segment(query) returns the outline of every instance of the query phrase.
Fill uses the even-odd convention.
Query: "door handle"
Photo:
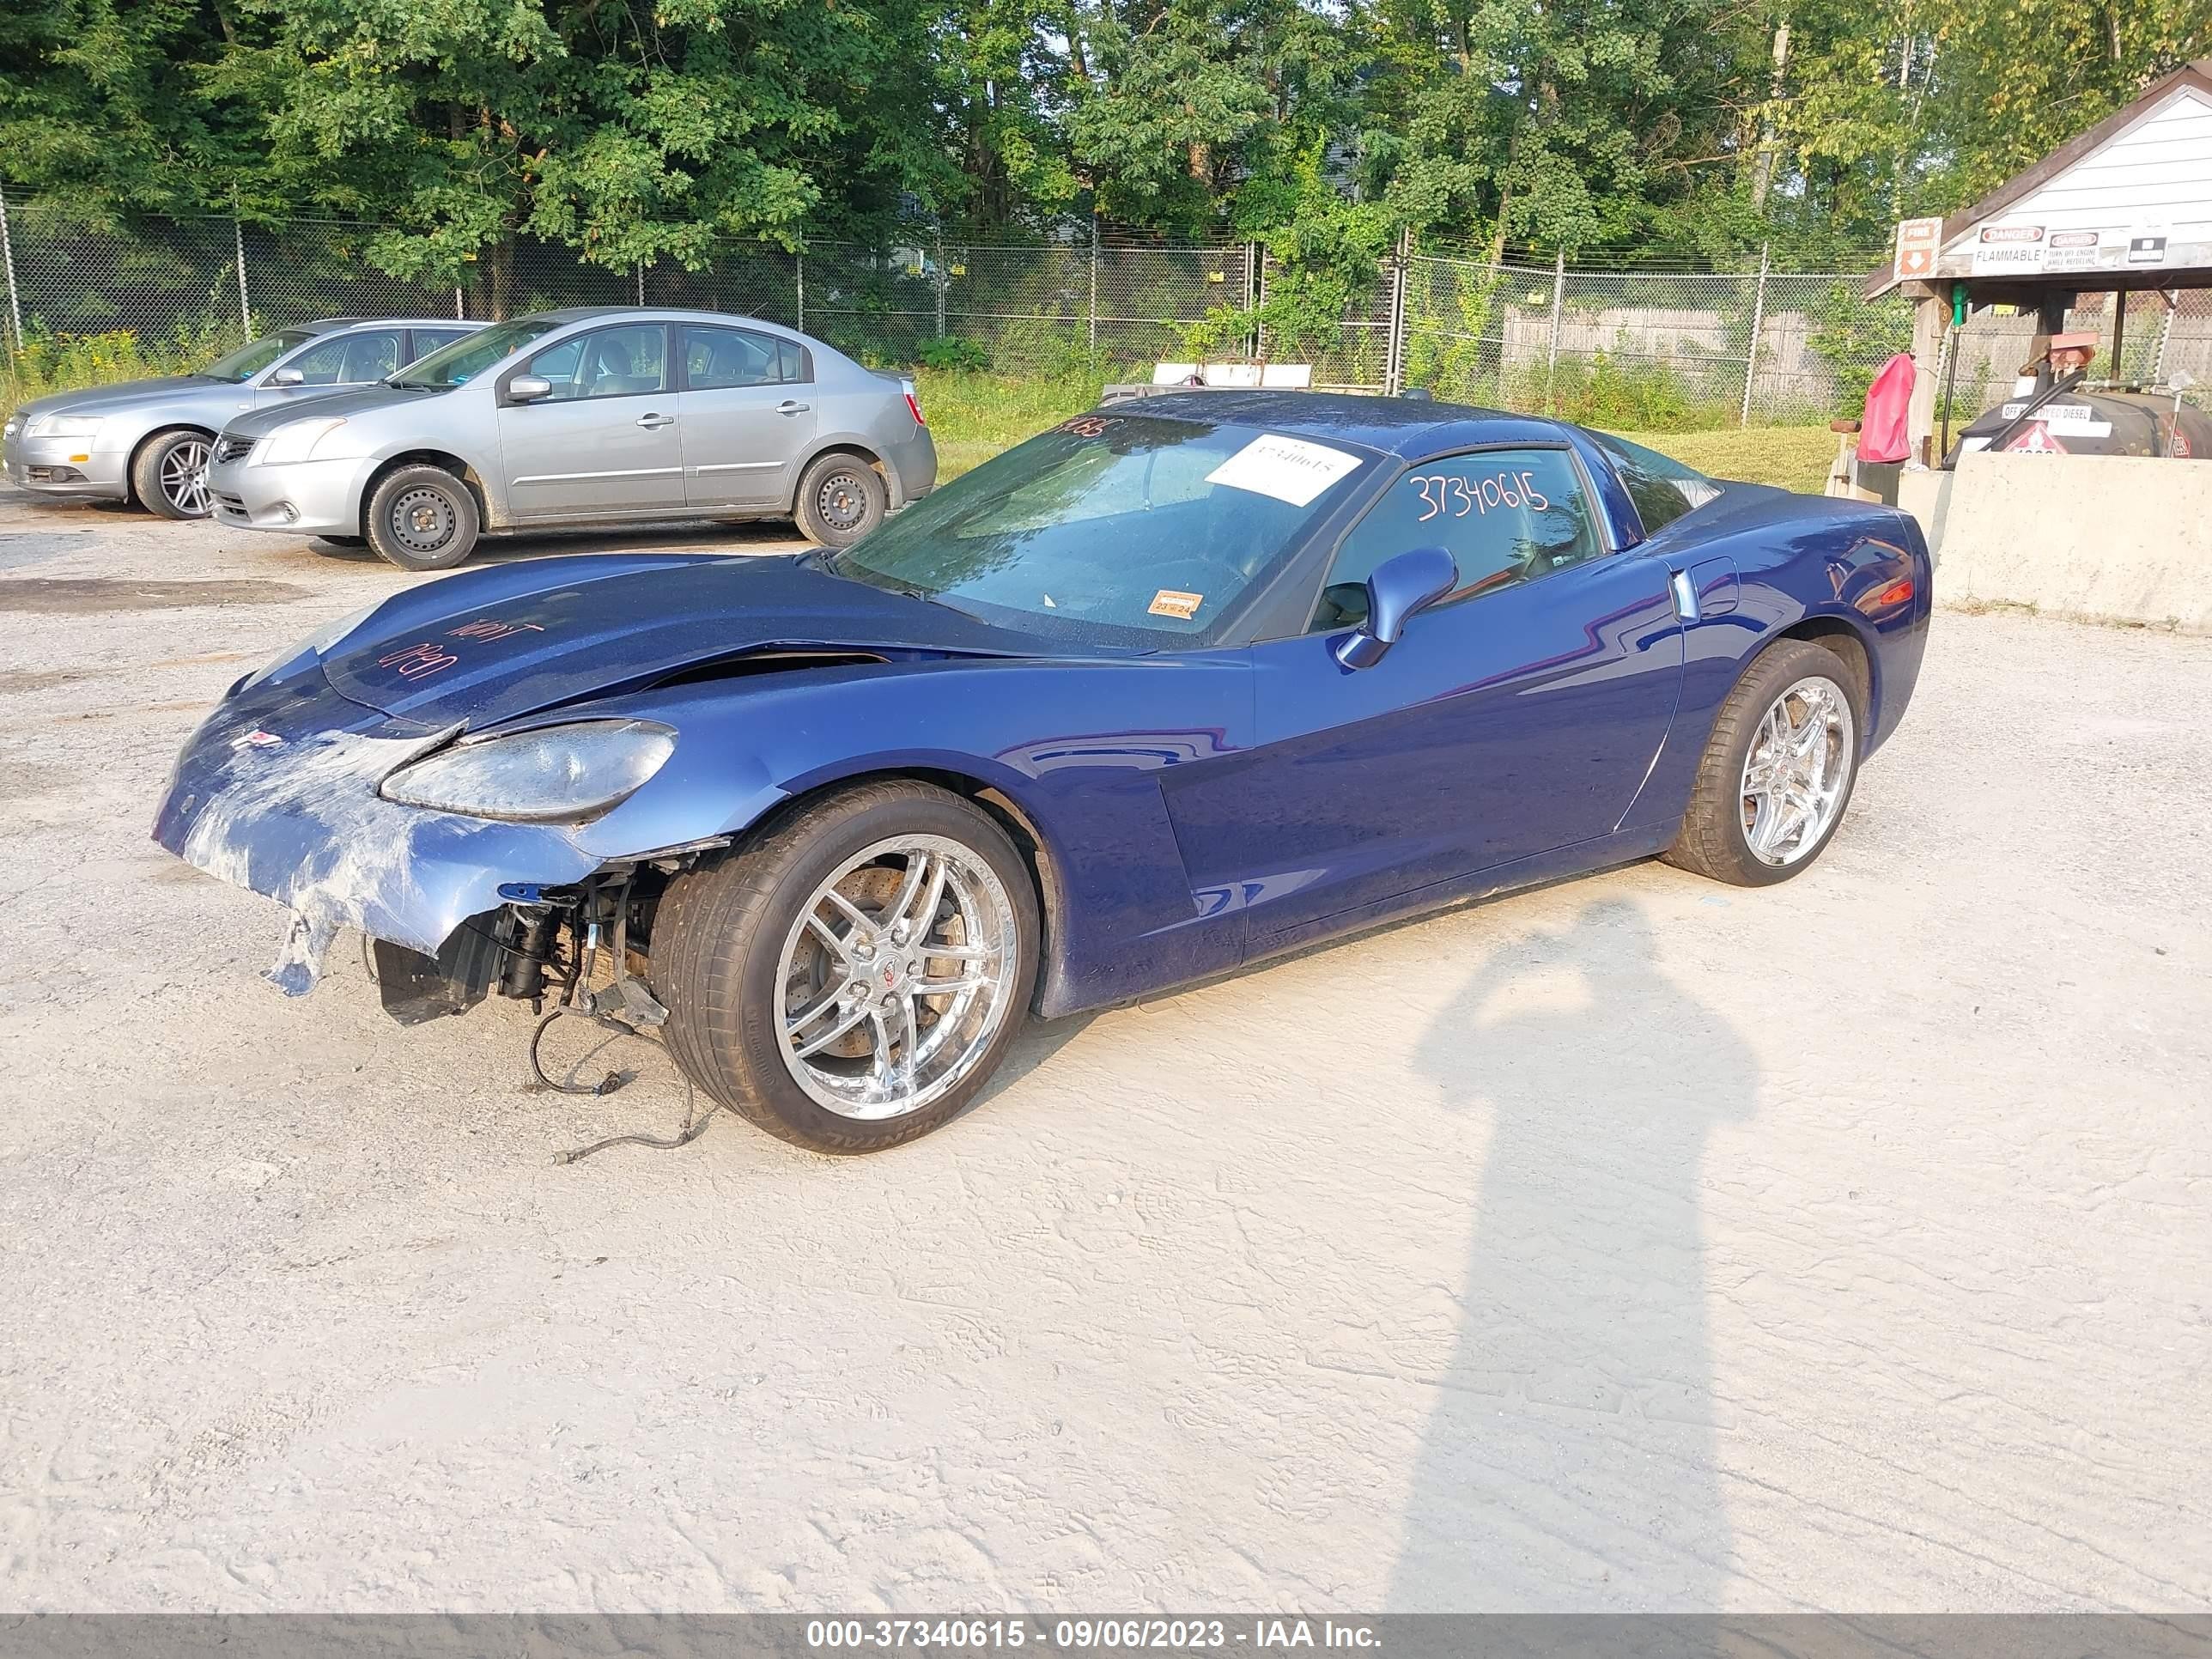
[[[635,423],[641,428],[656,428],[674,423],[676,417],[655,413],[648,413],[639,417]]]
[[[809,404],[791,399],[787,399],[776,405],[776,412],[786,415],[791,415],[809,410],[811,407]]]

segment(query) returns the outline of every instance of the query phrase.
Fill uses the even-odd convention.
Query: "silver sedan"
[[[444,569],[466,559],[482,532],[659,520],[791,517],[817,542],[844,546],[934,485],[937,456],[910,381],[869,370],[821,341],[770,323],[714,313],[582,307],[543,313],[492,325],[371,388],[336,396],[309,409],[258,410],[235,419],[219,434],[209,476],[218,520],[236,526],[361,542],[404,568]]]
[[[214,434],[240,412],[268,409],[286,412],[301,398],[376,381],[418,357],[471,334],[483,325],[453,319],[361,319],[339,317],[288,328],[250,342],[192,374],[138,380],[55,394],[24,404],[9,416],[0,437],[8,478],[35,495],[131,501],[171,520],[203,518],[210,511],[204,475]]]

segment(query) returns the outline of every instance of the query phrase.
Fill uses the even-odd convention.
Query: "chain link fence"
[[[525,239],[483,252],[450,287],[389,276],[371,255],[385,228],[305,218],[268,226],[205,217],[89,227],[58,203],[0,204],[11,392],[192,368],[254,332],[335,314],[494,318],[560,306],[654,304],[749,314],[802,329],[870,363],[986,368],[1010,374],[1146,377],[1153,361],[1230,356],[1310,362],[1315,385],[1384,392],[1423,386],[1442,399],[1535,411],[1628,430],[1813,422],[1857,411],[1874,372],[1911,338],[1907,304],[1861,298],[1861,273],[1577,267],[1513,253],[1493,262],[1402,247],[1316,337],[1270,335],[1267,299],[1284,274],[1255,245],[1190,247],[1068,240],[999,246],[921,241],[884,248],[821,242],[799,254],[755,244],[731,244],[698,270],[665,262],[622,270],[585,263],[568,246]],[[2212,296],[2136,294],[2128,301],[2123,349],[2129,374],[2154,380],[2179,368],[2212,383]],[[1961,421],[2008,393],[2034,321],[1983,313],[1954,337],[1951,410]],[[2112,334],[2111,296],[2091,295],[2069,325]]]

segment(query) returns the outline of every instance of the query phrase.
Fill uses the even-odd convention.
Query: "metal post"
[[[0,191],[0,265],[4,265],[9,304],[9,315],[12,326],[10,349],[11,354],[21,352],[25,345],[17,281],[12,258],[12,250],[4,191]]]
[[[1747,427],[1761,334],[1763,331],[1764,300],[1770,264],[1770,246],[1762,242],[1761,262],[1756,287],[1747,361],[1747,367],[1738,425]]]
[[[1255,315],[1267,304],[1267,257],[1262,246],[1255,241],[1247,245],[1248,268],[1250,271],[1255,295],[1254,308],[1255,314],[1255,325],[1249,343],[1248,357],[1264,359],[1266,353],[1265,329]]]
[[[1097,298],[1099,261],[1097,222],[1094,214],[1091,228],[1089,264],[1088,331],[1088,347],[1091,356],[1095,359],[1097,349]]]
[[[2111,349],[2112,380],[2125,386],[2127,380],[2124,366],[2124,328],[2128,289],[2122,286],[2116,289],[2113,313],[2112,341]]]
[[[937,261],[933,283],[936,337],[941,339],[946,335],[946,292],[948,283],[948,268],[945,263],[945,252],[940,238],[937,246]]]
[[[635,266],[636,303],[641,309],[647,305],[645,283],[645,263],[639,260]]]
[[[1407,297],[1411,229],[1409,226],[1402,228],[1392,264],[1388,337],[1386,341],[1385,395],[1397,396],[1404,390]]]
[[[246,339],[250,340],[253,336],[247,281],[247,271],[242,231],[242,222],[234,216],[236,269],[242,324]]]
[[[797,321],[796,326],[799,332],[804,332],[805,325],[805,296],[803,253],[794,253],[794,263]]]
[[[1563,246],[1559,252],[1555,264],[1555,276],[1550,319],[1547,375],[1545,392],[1545,405],[1547,414],[1554,409],[1553,386],[1559,349],[1564,295],[1565,252]]]
[[[453,290],[454,304],[454,316],[457,320],[465,320],[465,312],[463,290],[460,285],[457,283]]]

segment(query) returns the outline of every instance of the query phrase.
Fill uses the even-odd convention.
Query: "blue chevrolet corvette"
[[[1915,521],[1893,509],[1706,478],[1630,443],[1554,422],[1405,399],[1191,391],[1066,420],[934,493],[842,552],[740,557],[641,553],[507,562],[421,585],[315,636],[234,685],[179,756],[155,830],[163,847],[293,911],[275,980],[304,991],[337,927],[371,938],[385,1004],[403,1020],[459,1012],[495,992],[659,1031],[690,1079],[767,1130],[828,1152],[882,1149],[944,1124],[982,1089],[1022,1024],[1131,999],[1446,902],[1655,855],[1723,882],[1761,886],[1804,870],[1838,829],[1859,765],[1896,729],[1918,675],[1930,613],[1930,562]]]

